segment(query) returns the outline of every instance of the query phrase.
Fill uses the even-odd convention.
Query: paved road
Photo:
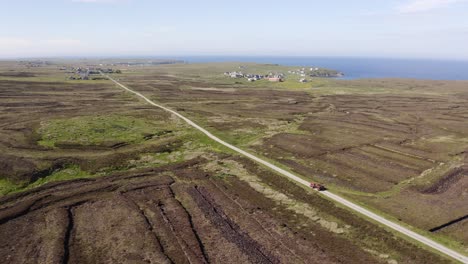
[[[338,203],[350,209],[368,217],[386,226],[426,245],[463,263],[468,263],[468,259],[467,257],[444,246],[428,238],[414,232],[404,227],[386,219],[362,207],[328,191],[322,191],[319,193]],[[213,140],[263,165],[305,186],[309,187],[309,182],[293,174],[247,152],[220,139],[212,134],[189,119],[175,111],[161,105],[155,103],[140,93],[132,90],[110,77],[111,76],[104,75],[116,84],[127,91],[136,95],[143,99],[150,104],[173,114],[180,118],[190,125],[203,133]]]

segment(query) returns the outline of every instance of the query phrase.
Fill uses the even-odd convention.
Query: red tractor
[[[325,186],[322,185],[318,183],[311,182],[310,185],[311,188],[318,191],[322,191],[326,190]]]

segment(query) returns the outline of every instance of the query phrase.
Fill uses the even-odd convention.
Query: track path
[[[327,197],[332,200],[379,223],[403,234],[454,259],[464,263],[468,264],[468,257],[465,256],[438,243],[428,238],[410,230],[402,226],[372,212],[350,201],[328,191],[321,191],[320,194]],[[138,96],[150,104],[173,114],[183,120],[191,126],[200,131],[213,140],[246,157],[257,162],[298,183],[309,187],[309,182],[275,165],[253,155],[241,149],[222,140],[184,116],[177,112],[152,101],[142,94],[131,89],[125,86],[109,76],[102,74],[106,77],[125,90]]]

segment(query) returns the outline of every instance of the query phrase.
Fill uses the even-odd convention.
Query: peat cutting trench
[[[415,240],[454,259],[468,264],[468,257],[467,257],[436,242],[428,238],[406,228],[368,210],[354,203],[328,191],[324,191],[320,194],[336,202],[377,222]],[[174,110],[165,107],[152,101],[142,94],[131,89],[120,83],[109,76],[101,73],[120,87],[129,92],[136,95],[144,100],[148,103],[154,106],[162,109],[175,115],[183,120],[191,126],[203,133],[211,139],[248,158],[302,185],[309,186],[309,183],[300,177],[291,173],[249,153],[237,147],[230,144],[215,136],[208,131]]]

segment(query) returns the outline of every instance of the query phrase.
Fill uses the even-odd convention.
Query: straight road
[[[332,193],[329,191],[322,191],[319,193],[348,208],[384,225],[409,237],[461,262],[468,264],[468,258],[465,256],[442,245],[430,239],[382,217],[344,198]],[[129,92],[134,94],[143,99],[150,104],[154,106],[162,109],[175,115],[183,120],[191,126],[200,131],[213,140],[244,156],[257,162],[284,176],[285,176],[298,183],[309,187],[310,183],[307,181],[293,174],[247,152],[239,148],[224,141],[212,134],[189,119],[175,111],[156,103],[155,103],[140,93],[130,89],[107,75],[101,73],[120,87]]]

